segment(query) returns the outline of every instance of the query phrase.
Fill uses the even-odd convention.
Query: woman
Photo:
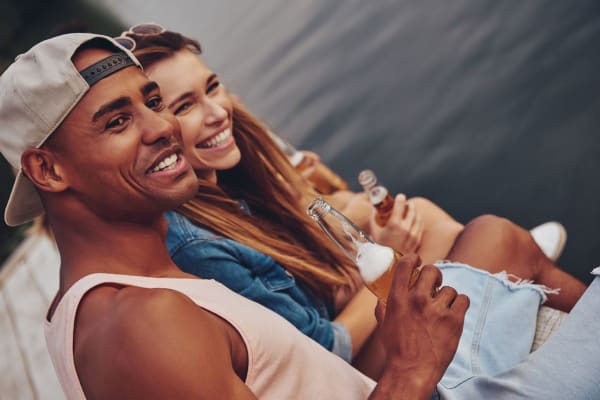
[[[169,229],[167,240],[171,256],[182,269],[206,278],[215,278],[236,291],[276,311],[321,344],[347,360],[353,359],[364,346],[376,326],[372,311],[376,300],[361,284],[354,266],[322,235],[304,212],[305,204],[316,195],[314,191],[292,168],[286,158],[273,143],[262,125],[229,96],[217,77],[198,57],[200,47],[197,42],[158,27],[147,32],[127,33],[136,42],[134,51],[151,79],[159,82],[166,106],[176,115],[181,127],[185,151],[199,178],[199,189],[195,199],[168,215]],[[374,227],[371,232],[375,239],[405,252],[397,237],[407,237],[416,220],[414,206],[410,215],[413,222],[407,230],[402,224],[404,216],[399,211],[407,204],[398,196],[395,215],[385,228]],[[565,274],[548,261],[542,265],[516,265],[511,272],[525,279],[538,279],[539,283],[554,287],[563,282]],[[583,284],[575,281],[567,291],[567,295],[555,296],[551,299],[555,306],[569,309],[584,289]],[[480,267],[499,273],[499,266],[487,265],[482,261]],[[445,258],[446,251],[437,258]]]

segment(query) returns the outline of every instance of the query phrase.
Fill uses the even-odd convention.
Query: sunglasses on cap
[[[167,30],[160,25],[156,23],[143,23],[132,26],[129,30],[125,31],[119,36],[113,39],[123,47],[130,51],[134,51],[136,47],[136,42],[134,38],[130,36],[131,34],[139,36],[149,36],[158,35],[163,33]]]

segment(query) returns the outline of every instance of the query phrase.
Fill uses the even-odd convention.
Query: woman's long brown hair
[[[302,201],[317,196],[316,192],[293,168],[286,157],[268,136],[267,129],[238,102],[233,99],[233,134],[241,154],[241,162],[232,169],[217,172],[218,186],[200,178],[198,191],[195,198],[175,210],[198,225],[257,250],[272,257],[298,279],[315,290],[318,295],[325,299],[331,299],[334,287],[344,287],[352,291],[357,276],[354,267],[346,258],[322,233],[317,226],[304,212]],[[157,35],[145,36],[130,35],[137,41],[135,54],[145,67],[169,57],[178,51],[186,49],[198,54],[202,53],[200,45],[195,41],[175,32],[167,31]],[[244,199],[252,211],[252,216],[242,212],[236,199]]]

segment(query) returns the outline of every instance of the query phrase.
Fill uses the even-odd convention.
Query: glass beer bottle
[[[377,178],[372,170],[362,170],[358,177],[359,182],[367,194],[370,201],[376,209],[375,221],[380,226],[385,226],[391,215],[394,205],[394,199],[386,187],[377,184]]]
[[[309,205],[307,211],[311,218],[317,222],[320,227],[325,233],[343,252],[348,257],[355,263],[365,284],[382,302],[386,302],[390,289],[396,264],[402,254],[389,247],[377,244],[364,232],[357,227],[346,217],[324,200],[319,198],[312,201]],[[412,286],[418,276],[419,270],[415,268],[411,276],[410,286]]]
[[[343,179],[322,163],[318,163],[314,168],[312,173],[306,178],[320,194],[330,194],[339,190],[346,190],[349,186]],[[269,135],[276,144],[286,155],[292,165],[298,172],[302,172],[311,166],[311,160],[305,156],[302,152],[297,150],[294,146],[278,135],[268,129]]]

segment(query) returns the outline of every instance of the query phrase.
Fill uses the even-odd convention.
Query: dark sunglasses
[[[114,38],[117,43],[126,49],[130,51],[134,51],[136,47],[136,42],[133,37],[129,36],[131,34],[139,36],[147,36],[158,35],[163,33],[167,30],[160,25],[156,23],[143,23],[132,26],[129,30],[125,31],[119,36]]]

